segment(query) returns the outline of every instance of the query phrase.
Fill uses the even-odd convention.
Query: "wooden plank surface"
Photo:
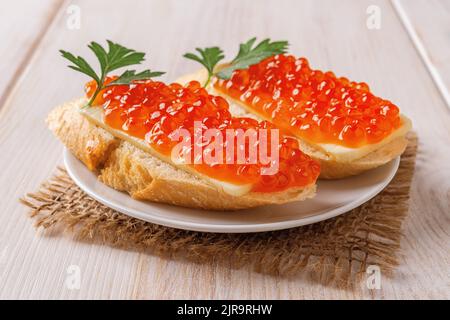
[[[446,0],[416,0],[412,1],[402,0],[393,0],[397,11],[405,26],[405,28],[409,34],[423,60],[439,89],[449,108],[450,108],[450,1]]]
[[[0,106],[4,103],[7,94],[12,88],[26,66],[28,61],[42,38],[59,7],[61,0],[43,0],[41,1],[27,0],[3,2],[0,5],[0,38],[2,43],[0,47],[0,56],[3,60],[0,64]]]
[[[186,1],[113,1],[83,1],[73,2],[81,9],[81,29],[72,31],[66,27],[68,1],[62,6],[0,111],[0,151],[2,210],[0,214],[0,298],[219,298],[344,298],[450,298],[449,251],[450,151],[449,112],[389,1],[340,1],[338,6],[334,0],[276,1],[229,0],[213,1],[202,0]],[[44,118],[54,106],[82,94],[83,76],[70,71],[57,52],[62,48],[87,56],[86,44],[92,40],[102,41],[106,38],[149,53],[146,65],[152,68],[167,71],[164,80],[172,80],[182,73],[194,70],[198,66],[180,57],[183,53],[197,46],[220,44],[230,55],[236,51],[237,43],[255,35],[277,39],[290,39],[293,54],[307,56],[314,67],[334,70],[337,74],[368,82],[376,93],[392,100],[412,119],[419,138],[419,151],[411,195],[410,213],[405,222],[401,264],[393,278],[382,277],[382,290],[370,292],[362,285],[351,291],[344,291],[315,284],[303,279],[285,279],[257,274],[245,269],[235,270],[223,265],[205,265],[164,259],[139,253],[74,241],[71,237],[44,237],[35,231],[25,209],[17,200],[24,193],[36,189],[41,182],[51,175],[56,165],[62,163],[62,146],[45,127]],[[382,10],[381,29],[371,30],[366,27],[367,7],[375,4]],[[71,290],[65,284],[70,266],[78,266],[81,273],[80,289]]]

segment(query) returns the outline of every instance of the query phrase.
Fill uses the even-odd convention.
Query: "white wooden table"
[[[450,298],[450,112],[448,101],[450,78],[450,0],[361,1],[307,0],[270,0],[112,1],[17,0],[1,3],[0,8],[0,169],[0,298],[204,298],[314,298]],[[168,72],[163,79],[169,81],[198,67],[180,56],[196,46],[221,45],[230,57],[236,51],[237,43],[252,36],[289,39],[292,53],[308,57],[314,67],[334,70],[337,74],[368,82],[376,93],[392,100],[412,119],[419,138],[419,150],[411,194],[410,213],[405,222],[401,264],[393,278],[382,278],[382,289],[370,292],[363,286],[347,291],[325,287],[302,279],[284,279],[262,275],[246,270],[233,270],[222,265],[204,265],[168,260],[144,254],[73,241],[70,236],[45,237],[36,232],[25,208],[17,201],[24,193],[35,190],[62,162],[62,146],[45,127],[44,118],[50,109],[60,103],[80,95],[85,78],[69,70],[57,50],[62,48],[82,54],[89,54],[86,45],[90,40],[102,41],[110,39],[148,53],[147,66]],[[79,290],[70,290],[65,283],[70,265],[79,266],[81,274],[81,284]],[[80,29],[69,29],[67,8],[72,4],[78,5],[81,16]],[[367,22],[373,9],[372,4],[381,12],[380,29],[368,29]]]

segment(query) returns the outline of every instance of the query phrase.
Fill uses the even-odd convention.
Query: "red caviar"
[[[310,68],[308,62],[305,58],[296,58],[291,55],[276,55],[246,69],[234,71],[229,80],[214,79],[214,85],[215,89],[232,97],[271,121],[278,126],[309,142],[316,143],[329,143],[352,147],[358,147],[379,142],[401,126],[401,122],[398,107],[388,101],[373,95],[366,83],[351,82],[345,78],[338,78],[331,72],[324,72]]]
[[[102,105],[104,110],[104,121],[111,127],[125,132],[140,139],[144,139],[156,151],[166,156],[170,156],[173,148],[178,144],[178,140],[172,141],[171,136],[176,129],[186,129],[194,137],[194,121],[202,121],[202,129],[218,129],[225,137],[227,129],[270,129],[274,128],[270,122],[264,121],[259,122],[250,118],[238,118],[232,117],[228,110],[229,105],[222,97],[210,95],[198,82],[193,81],[184,87],[176,82],[168,85],[158,81],[137,81],[130,85],[113,86],[103,90],[95,99],[94,105]],[[234,159],[227,163],[227,161],[211,164],[205,162],[188,164],[198,172],[215,179],[236,184],[253,184],[252,191],[257,192],[269,192],[280,191],[295,187],[301,187],[314,183],[320,172],[319,164],[300,151],[297,140],[290,137],[280,136],[278,141],[279,161],[279,170],[273,175],[261,175],[261,170],[264,166],[259,160],[256,164],[247,161],[240,164],[235,162],[237,150],[234,151]],[[90,98],[96,90],[96,82],[89,82],[86,86],[86,95]],[[195,148],[194,144],[199,142],[192,138],[191,151]],[[245,140],[248,149],[249,140]]]

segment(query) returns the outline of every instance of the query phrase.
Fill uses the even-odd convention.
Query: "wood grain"
[[[184,1],[115,1],[112,7],[108,1],[76,1],[81,9],[81,30],[67,30],[66,2],[61,8],[9,95],[0,112],[0,165],[3,170],[0,179],[0,191],[3,209],[0,214],[0,298],[205,298],[289,298],[335,299],[374,298],[450,298],[449,252],[450,236],[450,152],[449,111],[389,1],[340,1],[338,6],[334,0],[276,1],[229,0],[211,1],[204,0]],[[304,279],[285,279],[257,274],[246,270],[235,270],[223,265],[205,265],[163,259],[139,253],[74,241],[70,236],[62,237],[42,236],[36,233],[25,210],[16,200],[24,193],[35,189],[62,161],[62,147],[45,127],[44,118],[50,109],[60,103],[80,95],[85,78],[68,70],[57,52],[62,48],[88,56],[86,45],[90,40],[103,41],[107,38],[150,53],[145,65],[168,72],[164,80],[171,80],[183,73],[194,70],[198,67],[180,56],[197,46],[220,44],[230,56],[236,51],[237,43],[254,35],[290,40],[292,53],[308,57],[314,67],[334,70],[337,74],[368,82],[376,93],[392,100],[411,118],[419,137],[419,151],[411,195],[410,214],[405,222],[402,263],[393,278],[382,277],[382,290],[370,292],[363,284],[349,292],[321,286]],[[366,8],[374,3],[382,9],[381,30],[369,30],[366,26]],[[79,290],[69,290],[65,283],[69,265],[78,265],[81,271],[81,285]]]
[[[0,55],[2,59],[0,66],[0,105],[2,105],[6,99],[8,94],[11,90],[26,66],[36,47],[40,42],[59,7],[62,2],[61,0],[46,0],[42,1],[24,0],[19,1],[12,1],[7,4],[4,1],[0,6],[0,38],[2,41],[0,48]]]
[[[400,17],[402,18],[405,28],[409,34],[423,60],[439,89],[449,108],[450,108],[450,2],[445,0],[417,0],[413,1],[397,0],[393,0]]]

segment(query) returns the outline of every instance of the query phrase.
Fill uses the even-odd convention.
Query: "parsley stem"
[[[210,82],[212,75],[212,73],[208,73],[208,76],[206,81],[203,87],[206,88]]]
[[[92,104],[97,96],[103,88],[99,85],[97,85],[97,88],[87,104],[86,104],[85,108],[92,106]]]

